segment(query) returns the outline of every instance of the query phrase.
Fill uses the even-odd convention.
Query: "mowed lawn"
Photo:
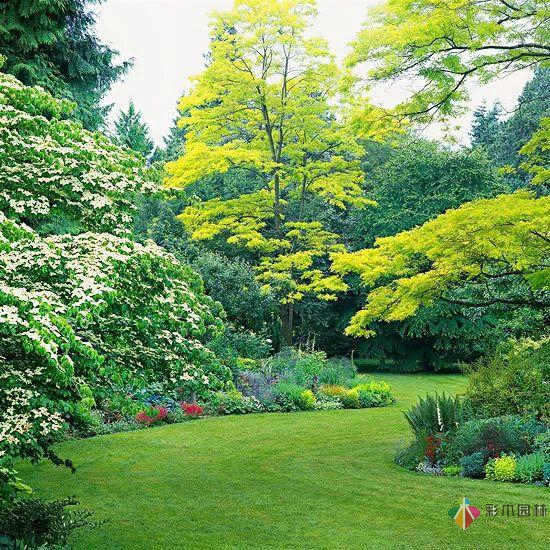
[[[409,432],[401,412],[415,402],[418,395],[433,391],[462,392],[466,380],[460,375],[376,375],[391,382],[399,403],[388,408],[284,414],[263,414],[215,418],[65,443],[57,451],[77,462],[77,474],[46,464],[21,470],[42,497],[76,495],[83,505],[96,511],[97,518],[108,518],[110,522],[76,540],[75,547],[81,549],[300,548],[320,549],[435,548],[523,548],[528,549],[549,548],[550,517],[486,517],[486,504],[505,505],[546,504],[550,513],[549,489],[523,485],[427,476],[405,471],[391,463],[395,441]],[[446,513],[465,496],[483,512],[469,529],[462,532]]]

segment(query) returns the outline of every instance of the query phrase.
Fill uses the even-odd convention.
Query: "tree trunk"
[[[281,343],[282,347],[292,346],[293,338],[293,329],[294,313],[293,304],[283,304],[280,308],[281,330]]]

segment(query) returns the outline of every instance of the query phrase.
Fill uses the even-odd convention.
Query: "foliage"
[[[534,453],[518,457],[516,463],[515,475],[517,480],[524,483],[532,483],[536,481],[543,481],[543,474],[544,464],[548,461],[548,457],[541,453]]]
[[[486,454],[481,451],[477,451],[473,453],[465,456],[460,459],[460,463],[462,475],[466,477],[476,478],[483,477],[485,472]]]
[[[344,393],[339,396],[339,399],[345,409],[355,409],[361,407],[361,403],[359,395],[359,391],[353,388],[351,389],[347,389]]]
[[[449,465],[451,466],[446,466],[442,468],[443,475],[450,477],[455,477],[460,475],[462,471],[462,470],[461,466],[453,465]]]
[[[147,158],[151,155],[154,145],[149,133],[149,127],[142,121],[141,112],[136,110],[134,103],[130,102],[127,111],[120,111],[118,118],[114,123],[114,128],[113,141],[119,145],[131,149]]]
[[[73,498],[49,501],[37,498],[28,498],[19,500],[0,508],[0,534],[5,535],[11,539],[13,543],[23,544],[25,548],[49,548],[56,545],[65,546],[79,529],[92,529],[102,524],[90,521],[92,514],[89,510],[83,509],[74,511],[66,509],[71,506],[76,506],[80,503]]]
[[[392,394],[390,385],[386,382],[371,381],[352,387],[353,390],[357,391],[361,408],[386,406],[395,402],[395,399]]]
[[[428,436],[433,436],[450,433],[456,430],[460,414],[460,402],[458,397],[446,396],[445,393],[441,394],[436,393],[433,395],[427,395],[426,398],[420,398],[417,404],[404,414],[415,436],[425,434]]]
[[[306,390],[302,387],[291,382],[281,381],[274,386],[274,396],[276,401],[284,411],[310,410],[314,408],[316,399],[311,390]]]
[[[515,3],[499,0],[483,1],[467,0],[451,3],[441,0],[388,0],[371,10],[369,19],[355,40],[349,61],[353,66],[368,60],[370,65],[369,78],[375,81],[395,80],[409,87],[411,82],[415,83],[412,96],[404,100],[395,110],[398,115],[417,114],[431,120],[437,113],[448,115],[456,112],[456,105],[468,98],[465,85],[472,79],[485,83],[510,70],[518,70],[536,65],[546,65],[550,57],[549,51],[548,8],[545,0]]]
[[[134,204],[137,194],[154,192],[155,186],[145,178],[144,169],[140,161],[131,154],[115,146],[104,136],[84,130],[74,121],[59,119],[69,114],[71,108],[66,101],[59,101],[40,89],[27,87],[10,75],[0,73],[0,190],[0,208],[9,218],[26,224],[43,232],[77,232],[85,230],[123,233],[129,229],[136,208]]]
[[[550,377],[550,340],[544,339],[539,341],[526,340],[505,342],[492,354],[481,359],[467,370],[469,377],[467,394],[475,410],[485,416],[496,416],[506,414],[528,414],[550,420],[550,389],[547,384]]]
[[[399,321],[413,316],[424,306],[429,306],[440,300],[471,307],[486,307],[496,304],[509,307],[531,305],[542,307],[548,304],[545,290],[549,250],[548,240],[539,230],[549,225],[550,197],[536,197],[526,192],[518,192],[511,195],[501,195],[492,199],[477,200],[445,213],[417,228],[377,240],[374,248],[335,256],[333,267],[339,273],[357,273],[366,287],[380,285],[369,292],[366,305],[353,318],[346,332],[359,336],[368,336],[373,333],[369,326],[373,321]],[[469,286],[469,296],[463,299],[458,291],[467,282]]]
[[[550,457],[550,429],[539,434],[535,437],[534,444],[534,449],[538,452]]]
[[[322,410],[326,411],[331,410],[338,410],[343,408],[343,406],[341,402],[335,401],[316,401],[314,405],[314,409],[317,410]]]
[[[9,2],[3,2],[0,7],[0,32],[1,52],[6,58],[4,69],[29,86],[39,85],[54,95],[74,101],[76,105],[75,116],[89,129],[94,130],[103,125],[109,106],[100,105],[102,99],[113,83],[117,81],[130,67],[130,62],[117,63],[115,59],[119,53],[98,39],[93,32],[95,17],[89,5],[103,0],[45,0],[38,2],[23,0],[14,0]]]
[[[62,465],[50,446],[61,437],[68,423],[77,431],[90,425],[90,409],[104,399],[126,400],[126,392],[152,382],[161,382],[168,388],[184,387],[197,392],[207,392],[224,384],[230,374],[204,345],[221,327],[219,306],[203,294],[202,281],[191,271],[177,262],[174,257],[153,243],[137,244],[129,238],[135,195],[155,189],[143,179],[144,168],[138,159],[110,143],[106,138],[83,130],[77,123],[59,120],[66,106],[39,89],[26,87],[11,76],[0,75],[0,160],[3,168],[0,200],[0,358],[3,368],[0,377],[0,456],[9,459],[14,457],[49,458]]]
[[[394,456],[394,460],[396,464],[409,470],[414,470],[422,461],[425,457],[426,451],[426,437],[417,437],[412,442],[406,443],[403,438],[399,440],[397,444]]]
[[[290,344],[292,339],[292,304],[309,294],[330,301],[346,287],[338,277],[327,272],[328,253],[343,250],[339,236],[329,230],[317,219],[307,219],[306,208],[315,198],[341,209],[372,204],[362,195],[363,176],[359,162],[362,150],[353,132],[337,115],[340,72],[323,40],[306,37],[311,18],[315,13],[314,2],[293,0],[266,2],[255,0],[242,0],[235,4],[233,11],[216,14],[212,19],[211,46],[208,67],[194,80],[191,92],[182,98],[179,108],[183,114],[180,125],[186,129],[185,152],[181,158],[167,165],[169,186],[183,188],[207,176],[237,168],[248,170],[258,175],[258,185],[252,190],[227,199],[214,198],[187,207],[179,218],[195,240],[222,239],[255,257],[259,278],[266,288],[275,291],[282,305],[283,341]]]
[[[459,426],[452,438],[446,451],[447,456],[452,460],[478,452],[484,453],[485,458],[499,456],[502,452],[520,455],[530,451],[533,447],[535,437],[546,429],[545,425],[537,421],[521,419],[520,417],[509,416],[505,417],[474,419]]]
[[[208,408],[215,414],[223,415],[226,414],[242,414],[258,412],[262,412],[262,405],[255,397],[243,396],[237,389],[225,392],[217,392],[212,395],[208,403]]]
[[[512,482],[516,480],[516,458],[512,455],[503,454],[499,457],[489,459],[485,467],[486,477],[490,480],[497,481]]]

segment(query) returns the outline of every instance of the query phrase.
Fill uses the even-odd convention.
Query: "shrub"
[[[486,454],[480,451],[463,457],[460,460],[461,471],[462,475],[466,477],[477,478],[483,477],[484,473],[484,469],[486,458]]]
[[[498,347],[494,354],[484,357],[468,369],[469,377],[468,395],[475,409],[484,416],[492,417],[506,414],[533,415],[539,418],[550,419],[550,386],[547,382],[550,377],[550,337],[537,342],[527,340],[507,342]]]
[[[359,396],[359,392],[355,389],[349,389],[343,394],[339,398],[344,408],[349,409],[355,409],[361,407]]]
[[[516,478],[516,460],[514,456],[504,454],[499,457],[489,459],[485,467],[486,476],[488,480],[513,482]]]
[[[455,477],[460,475],[462,471],[462,467],[458,465],[450,465],[442,468],[443,475],[450,477]]]
[[[487,457],[496,457],[503,453],[525,454],[530,451],[534,443],[535,436],[544,429],[544,425],[532,419],[525,420],[518,417],[509,416],[493,418],[472,420],[460,426],[454,435],[447,449],[447,456],[454,459],[480,451],[484,452]]]
[[[138,429],[144,425],[139,422],[134,418],[129,418],[127,419],[123,419],[108,423],[103,423],[95,428],[95,435],[103,435],[123,432],[134,431]]]
[[[319,375],[319,383],[322,384],[333,385],[346,384],[346,382],[355,378],[357,374],[357,370],[350,360],[346,358],[332,358],[327,362]]]
[[[298,385],[288,382],[278,382],[274,387],[274,393],[276,402],[279,404],[284,411],[309,410],[313,409],[315,404],[315,397],[311,390],[306,390]]]
[[[277,376],[265,371],[258,371],[244,370],[239,372],[236,378],[236,386],[244,395],[253,396],[263,402],[274,402],[273,386],[277,381]]]
[[[14,543],[12,547],[17,548],[16,543],[22,544],[26,548],[50,547],[58,545],[63,546],[67,544],[76,530],[84,528],[94,528],[100,524],[89,520],[93,513],[86,509],[74,511],[65,509],[70,506],[76,506],[80,503],[73,498],[51,501],[46,501],[38,498],[17,500],[0,508],[0,534],[7,536]]]
[[[543,453],[533,453],[531,454],[522,456],[517,459],[516,468],[516,476],[519,481],[526,483],[532,483],[536,481],[543,481],[544,464],[547,459]]]
[[[533,446],[534,450],[543,454],[550,459],[550,429],[544,432],[539,434],[535,437]]]
[[[369,381],[371,382],[363,383],[352,388],[358,392],[361,407],[382,407],[394,403],[395,400],[392,394],[390,385],[386,382]]]
[[[423,461],[418,464],[415,469],[419,472],[431,475],[435,475],[439,476],[443,475],[443,471],[438,465],[433,463],[429,461]]]
[[[545,462],[543,468],[543,483],[550,486],[550,462]]]
[[[214,414],[226,415],[229,414],[243,414],[259,412],[263,410],[261,403],[254,397],[243,396],[237,389],[226,392],[217,392],[210,397],[209,408]]]
[[[434,435],[452,432],[457,428],[461,405],[458,397],[454,398],[445,394],[439,395],[436,392],[433,396],[427,395],[425,399],[420,398],[418,404],[412,407],[409,411],[404,414],[414,434],[417,435],[424,432],[428,435]]]

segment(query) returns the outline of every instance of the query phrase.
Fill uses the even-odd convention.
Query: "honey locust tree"
[[[249,170],[258,175],[259,184],[252,191],[226,199],[216,198],[192,204],[179,217],[193,238],[204,241],[224,239],[230,244],[245,250],[255,258],[259,279],[268,288],[276,291],[280,301],[283,342],[292,343],[293,304],[309,294],[328,301],[347,288],[341,279],[328,271],[329,254],[345,251],[339,237],[311,215],[308,207],[314,200],[341,209],[369,204],[362,191],[363,176],[360,164],[362,149],[342,115],[338,92],[342,75],[324,40],[305,36],[316,11],[314,0],[236,0],[232,11],[214,14],[211,23],[211,48],[207,69],[193,80],[192,90],[180,100],[179,110],[184,114],[180,122],[186,133],[185,153],[167,166],[167,186],[184,188],[204,177],[234,169]]]

